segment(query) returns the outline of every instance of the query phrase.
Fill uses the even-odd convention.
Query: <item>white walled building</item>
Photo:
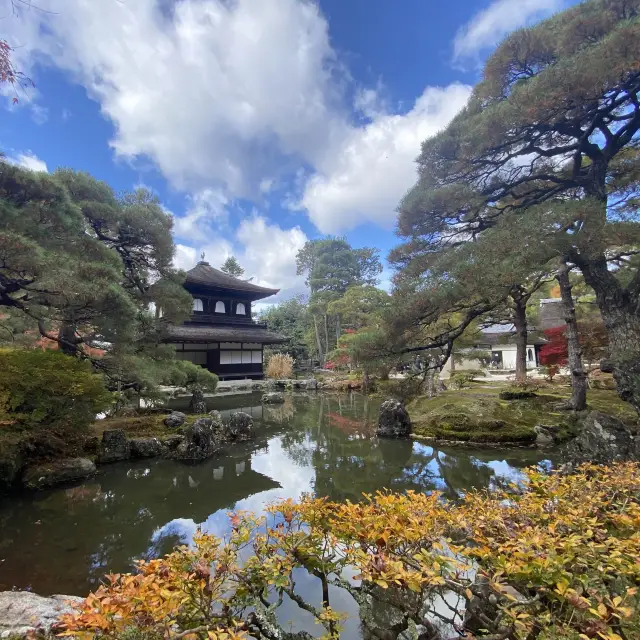
[[[513,330],[499,332],[483,332],[478,338],[478,342],[467,349],[461,349],[456,352],[456,361],[455,366],[456,370],[485,368],[499,370],[515,370],[517,347]],[[531,330],[526,348],[527,358],[527,369],[534,369],[540,366],[539,355],[540,348],[547,342],[536,332]],[[457,357],[464,356],[464,351],[481,351],[486,353],[489,358],[488,364],[484,364],[476,359],[463,359],[461,363]],[[451,357],[443,367],[443,373],[448,374],[451,369]]]

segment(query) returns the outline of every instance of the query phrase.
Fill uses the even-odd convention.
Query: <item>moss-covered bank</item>
[[[569,396],[570,390],[565,388],[553,388],[540,390],[534,397],[503,401],[499,396],[504,387],[476,387],[468,389],[444,392],[434,398],[419,397],[406,405],[413,424],[413,431],[415,435],[440,440],[485,443],[506,443],[533,444],[536,439],[535,425],[559,427],[558,440],[568,439],[574,435],[579,427],[581,416],[557,408]],[[589,408],[613,415],[630,424],[637,422],[637,416],[630,406],[619,399],[614,391],[590,390],[588,399]]]

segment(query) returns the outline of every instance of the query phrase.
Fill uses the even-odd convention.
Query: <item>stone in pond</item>
[[[104,430],[102,439],[101,448],[98,458],[98,463],[103,464],[129,459],[131,455],[130,444],[124,431],[120,429]]]
[[[24,472],[22,480],[24,486],[30,489],[40,489],[62,483],[86,478],[96,473],[96,466],[92,461],[86,458],[74,458],[58,460],[50,463],[28,467]]]
[[[184,430],[184,439],[170,454],[171,457],[178,459],[192,461],[198,461],[207,459],[213,456],[219,449],[218,431],[213,427],[213,420],[210,417],[198,419]]]
[[[231,416],[227,425],[227,436],[232,440],[249,440],[253,434],[253,418],[248,414],[244,412],[234,412]]]
[[[397,438],[410,436],[412,429],[410,418],[406,409],[400,401],[393,399],[388,399],[382,403],[380,407],[379,418],[377,433],[378,437],[392,437]]]
[[[170,428],[177,428],[183,425],[186,419],[186,415],[184,413],[176,411],[172,411],[164,420],[164,424]]]
[[[211,410],[208,414],[212,422],[213,427],[217,429],[222,429],[224,425],[223,426],[223,421],[222,414],[217,410]]]
[[[131,453],[134,458],[151,458],[160,456],[163,452],[163,446],[159,439],[154,437],[142,437],[130,439],[130,443]]]
[[[36,634],[45,635],[51,633],[52,629],[62,614],[73,612],[72,604],[80,604],[84,599],[76,596],[56,595],[49,597],[43,597],[30,592],[22,591],[5,591],[0,593],[0,638],[19,638],[32,637]]]
[[[285,402],[284,394],[277,392],[268,392],[263,394],[261,398],[261,404],[280,404]]]

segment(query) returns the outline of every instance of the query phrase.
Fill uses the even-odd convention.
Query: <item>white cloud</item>
[[[12,24],[14,40],[23,46],[20,55],[25,72],[31,72],[35,57],[44,55],[76,78],[100,104],[104,115],[114,123],[115,135],[111,143],[117,154],[131,159],[145,155],[151,158],[167,178],[179,189],[198,191],[213,184],[222,186],[230,196],[253,196],[276,160],[286,155],[312,159],[339,130],[344,119],[337,117],[338,84],[333,76],[338,70],[328,38],[327,23],[312,0],[183,0],[178,3],[150,0],[130,2],[96,2],[85,0],[40,0],[39,7],[56,13],[26,11]]]
[[[233,253],[233,246],[225,239],[221,238],[213,241],[203,242],[192,246],[180,243],[176,243],[176,253],[174,257],[174,265],[178,268],[186,270],[193,268],[200,259],[201,253],[205,253],[205,259],[213,266],[217,268]]]
[[[228,214],[226,208],[228,201],[223,192],[218,189],[206,188],[189,197],[190,205],[185,215],[178,217],[174,216],[174,234],[179,239],[195,241],[199,241],[204,237],[210,236],[214,230],[214,225],[218,225],[226,219]]]
[[[395,210],[401,198],[416,180],[415,158],[419,155],[421,142],[441,130],[465,104],[470,94],[471,88],[457,83],[444,88],[427,88],[406,115],[374,114],[370,123],[363,127],[353,127],[338,147],[331,150],[319,166],[318,172],[309,179],[299,205],[306,208],[311,219],[321,232],[332,233],[355,227],[364,222],[369,221],[388,228],[392,226],[396,217]],[[375,104],[373,97],[367,96],[366,105]]]
[[[308,238],[302,230],[297,226],[290,229],[283,229],[278,225],[269,223],[267,219],[254,212],[253,216],[242,221],[237,231],[236,236],[243,249],[238,259],[245,269],[245,277],[254,277],[253,282],[259,285],[283,289],[282,296],[287,297],[302,291],[304,278],[296,275],[296,257],[298,252],[304,245]]]
[[[497,45],[511,31],[530,24],[547,16],[563,8],[564,0],[495,0],[487,8],[479,12],[465,25],[458,31],[454,43],[454,60],[458,61],[462,59],[475,57],[483,50]]]
[[[424,139],[445,125],[466,99],[468,88],[457,84],[442,88],[427,87],[408,114],[386,110],[381,89],[356,88],[355,110],[362,119],[355,125],[345,107],[346,74],[329,42],[327,23],[314,0],[204,0],[112,2],[73,0],[40,0],[39,7],[54,12],[26,11],[12,23],[12,44],[20,45],[17,62],[27,75],[35,75],[35,60],[44,60],[66,70],[100,104],[103,115],[113,123],[115,131],[111,144],[117,155],[140,162],[150,159],[174,187],[192,195],[192,208],[175,222],[176,237],[188,247],[205,242],[224,220],[225,207],[236,198],[261,199],[277,185],[284,187],[283,203],[288,209],[303,208],[321,231],[339,231],[369,222],[391,227],[399,199],[415,180],[414,160]],[[289,189],[282,182],[282,175],[294,175],[298,173]]]
[[[31,103],[30,106],[32,119],[36,124],[41,125],[48,121],[49,113],[48,109],[36,103]]]
[[[214,241],[187,244],[177,243],[174,264],[179,268],[187,270],[193,267],[200,259],[200,253],[204,252],[206,261],[218,269],[231,254],[236,257],[245,270],[244,278],[253,278],[252,282],[262,286],[282,289],[278,297],[268,299],[268,304],[304,291],[304,277],[296,275],[296,256],[307,240],[305,233],[297,226],[289,229],[283,229],[278,225],[270,222],[264,217],[255,212],[250,217],[242,220],[235,234],[233,243],[224,238],[218,238]]]
[[[8,162],[26,169],[39,172],[48,172],[47,164],[30,151],[25,152],[27,153],[20,153],[15,156],[7,157]]]

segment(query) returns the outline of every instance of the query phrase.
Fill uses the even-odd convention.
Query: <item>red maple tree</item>
[[[560,367],[566,365],[568,361],[568,343],[566,335],[566,327],[562,326],[544,330],[544,335],[548,342],[540,348],[540,361],[542,365],[546,366],[551,380],[554,375],[558,373]]]

